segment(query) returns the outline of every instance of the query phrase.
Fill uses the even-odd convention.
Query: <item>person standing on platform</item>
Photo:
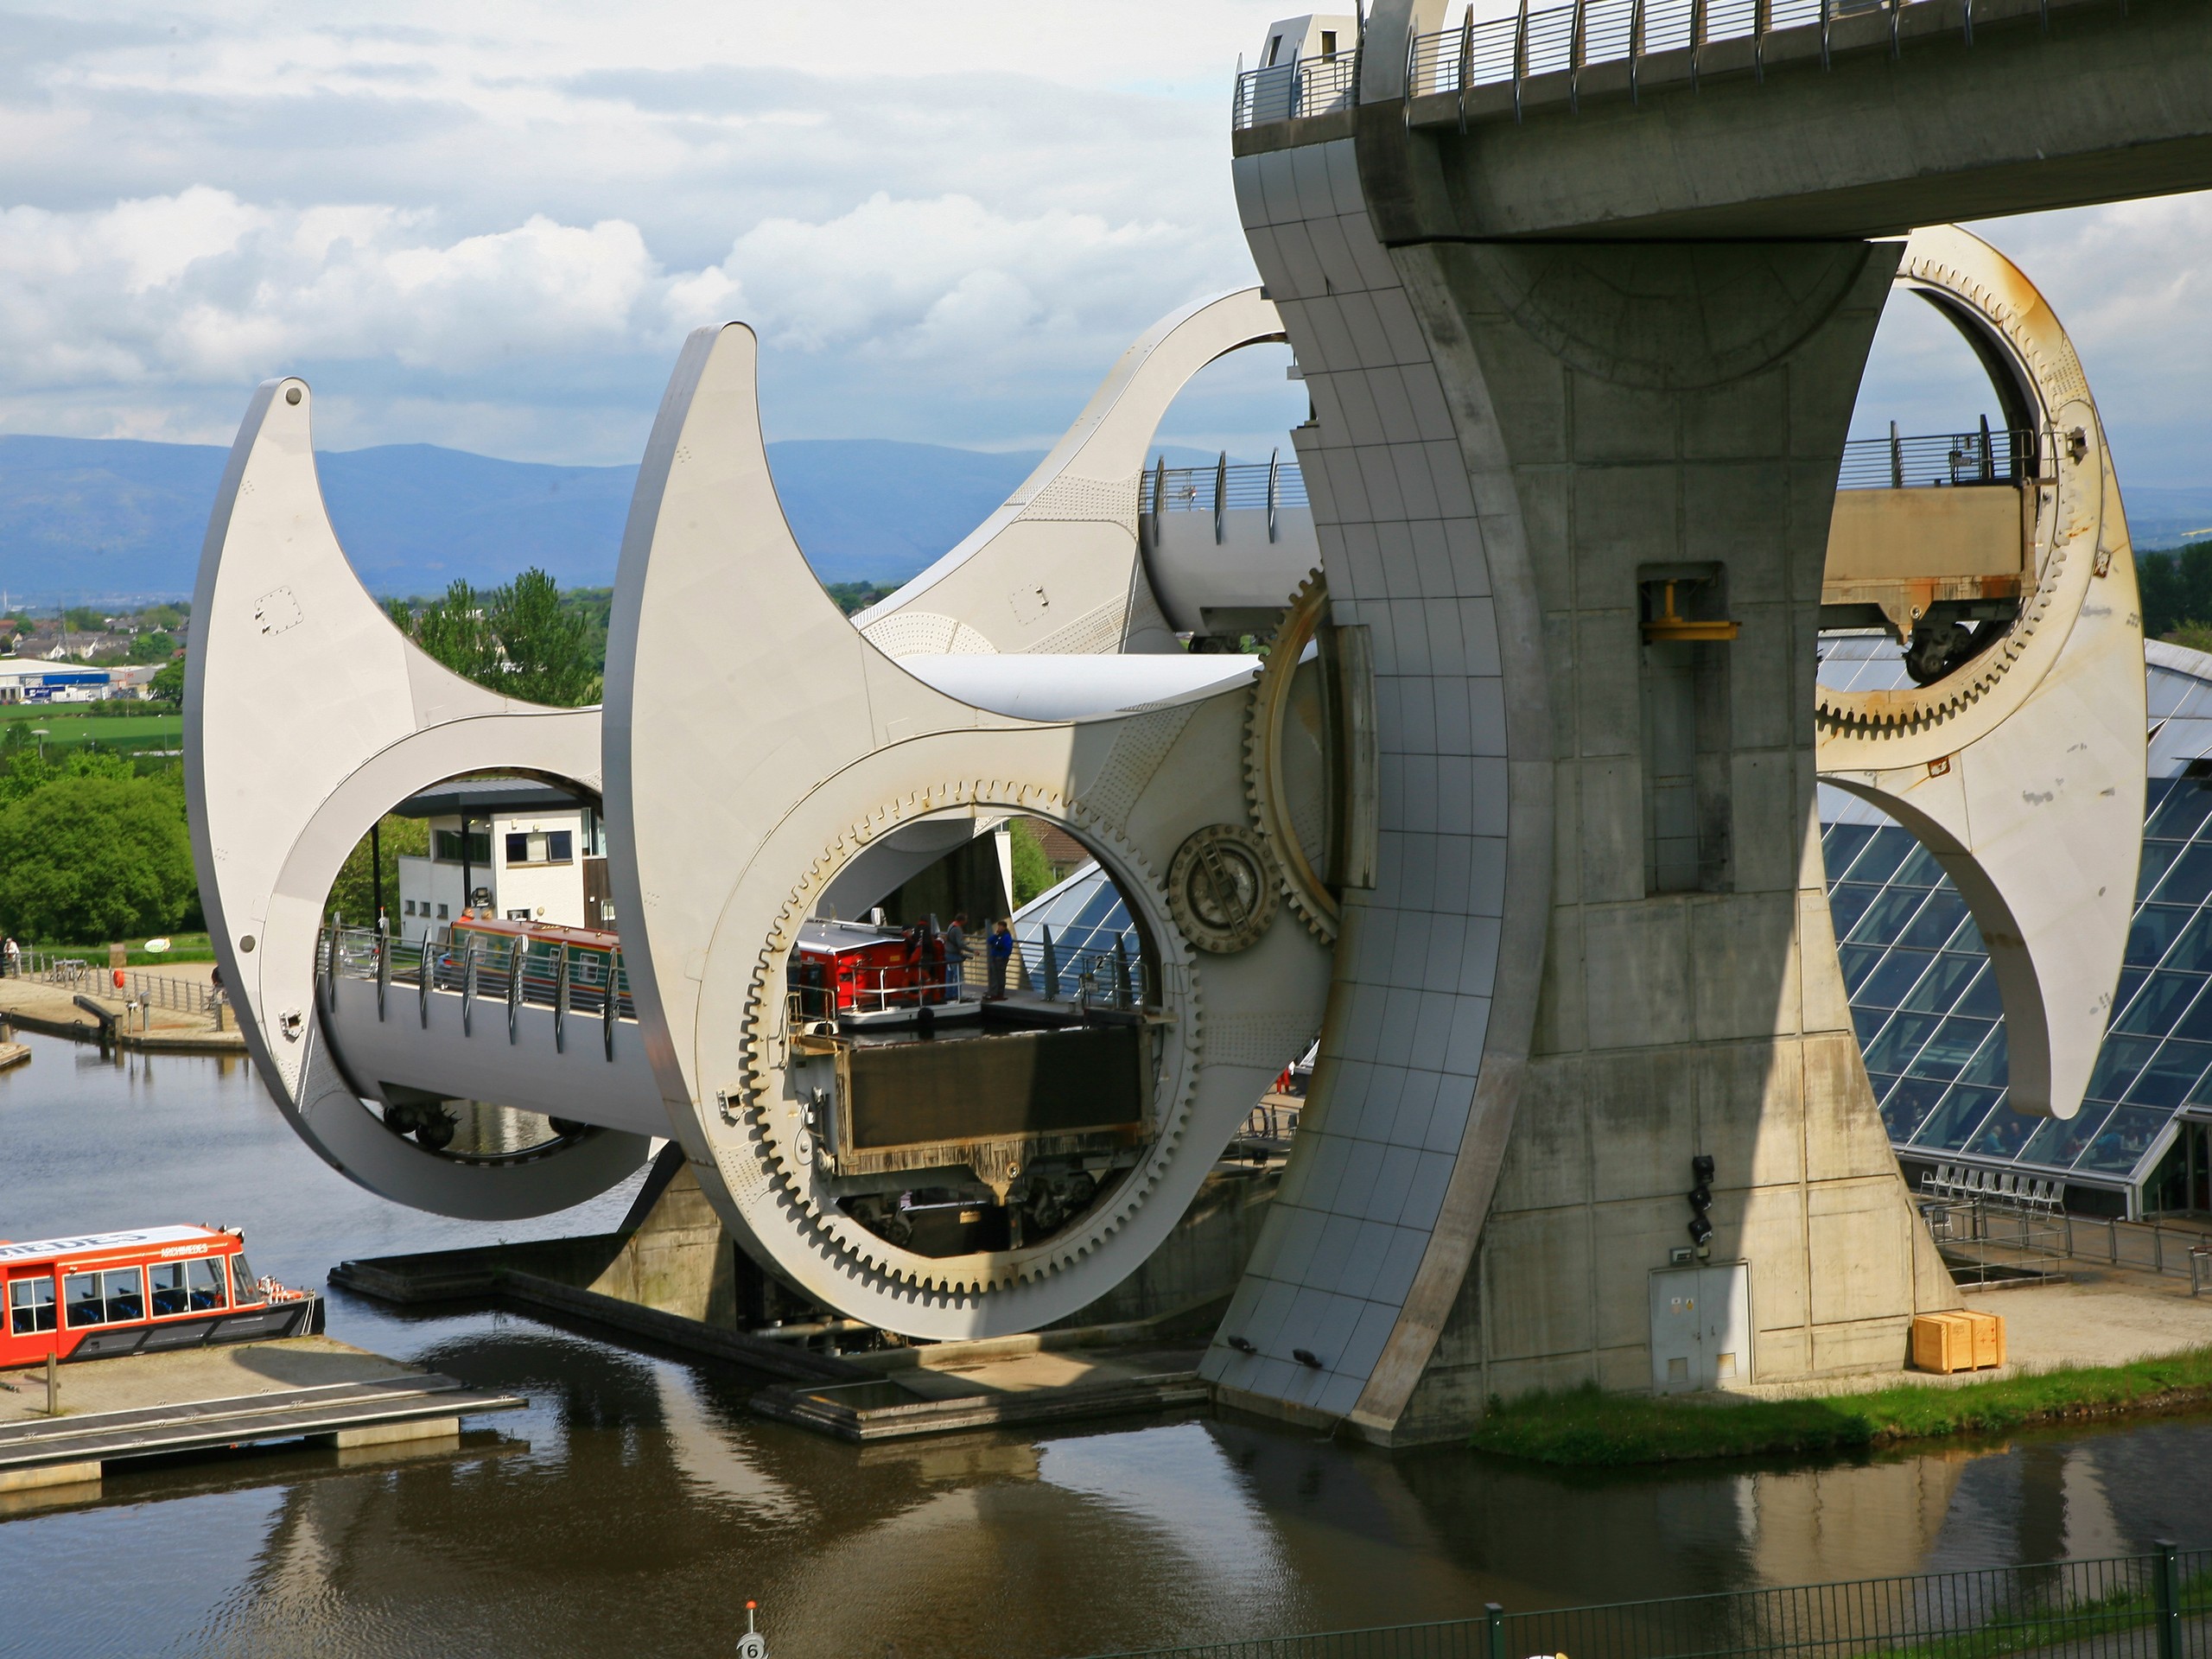
[[[955,912],[943,936],[947,968],[947,983],[952,1000],[959,1000],[964,978],[964,965],[968,954],[965,929],[966,917],[964,912]]]
[[[6,977],[19,977],[21,974],[21,949],[16,941],[10,936],[4,940],[4,963],[0,964],[0,971],[3,971]]]
[[[1005,1001],[1007,970],[1014,950],[1014,941],[1010,926],[1010,918],[1001,918],[995,923],[988,944],[988,988],[985,1001]]]

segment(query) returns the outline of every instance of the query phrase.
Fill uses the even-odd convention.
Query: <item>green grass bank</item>
[[[144,938],[125,941],[128,965],[134,969],[157,969],[164,965],[185,962],[204,963],[214,960],[211,941],[207,932],[176,932],[168,935],[171,947],[162,953],[146,950]],[[109,963],[110,944],[106,942],[93,944],[60,944],[39,941],[20,941],[26,947],[51,957],[82,958],[96,969],[105,969]]]
[[[1558,1465],[1611,1466],[1705,1459],[1834,1454],[1953,1436],[2000,1433],[2032,1427],[2212,1407],[2212,1347],[2113,1367],[2069,1368],[1950,1387],[1902,1385],[1866,1394],[1774,1401],[1699,1402],[1601,1393],[1594,1387],[1493,1403],[1471,1438],[1477,1449]]]

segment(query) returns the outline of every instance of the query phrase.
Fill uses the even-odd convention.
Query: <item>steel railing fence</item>
[[[1215,512],[1217,505],[1228,511],[1308,506],[1309,503],[1302,475],[1296,464],[1235,463],[1211,467],[1173,468],[1160,466],[1142,476],[1140,498],[1140,512]]]
[[[378,1018],[418,1017],[427,1026],[427,998],[432,991],[461,995],[464,1030],[473,1035],[478,1020],[499,1021],[502,1012],[529,1006],[553,1010],[556,1042],[566,1047],[568,1016],[593,1020],[607,1027],[606,1045],[612,1058],[612,1021],[636,1020],[630,984],[619,948],[610,952],[575,946],[533,952],[527,939],[510,941],[493,935],[467,934],[448,941],[398,938],[373,929],[325,926],[319,930],[316,962],[319,992],[327,999],[338,977],[365,981],[378,985]],[[505,1022],[511,1039],[518,1028],[511,1014]]]
[[[1232,120],[1239,130],[1262,124],[1312,115],[1346,107],[1356,102],[1359,62],[1357,49],[1347,49],[1328,56],[1304,59],[1241,73],[1236,79]]]
[[[1853,441],[1846,444],[1838,481],[1840,489],[2016,484],[2037,475],[2039,434],[2024,429],[1929,435],[1902,435]],[[1297,463],[1224,463],[1210,467],[1173,467],[1160,465],[1141,475],[1139,505],[1141,513],[1305,508],[1311,503]]]
[[[1483,1618],[1152,1650],[1142,1659],[1520,1659],[1528,1655],[1560,1655],[1570,1659],[1747,1659],[1770,1655],[1802,1659],[1984,1659],[2062,1647],[2071,1659],[2196,1659],[2212,1652],[2212,1551],[2161,1547],[2152,1554],[1732,1592],[1516,1613],[1492,1605]]]
[[[1516,14],[1475,22],[1471,6],[1457,25],[1413,38],[1408,54],[1408,94],[1421,96],[1519,82],[1541,74],[1576,72],[1592,64],[1627,61],[1634,92],[1636,63],[1654,54],[1689,50],[1695,76],[1697,50],[1712,41],[1750,38],[1759,43],[1780,29],[1819,28],[1825,61],[1828,28],[1837,18],[1866,13],[1888,14],[1894,48],[1898,12],[1930,0],[1572,0],[1542,8],[1523,4]],[[1240,72],[1233,99],[1232,123],[1236,129],[1324,112],[1357,102],[1357,53]],[[1962,8],[1961,34],[1971,44],[1973,10],[1970,3]],[[1764,54],[1754,61],[1763,73]]]
[[[211,1014],[223,995],[209,982],[126,969],[123,986],[116,986],[112,969],[87,958],[27,949],[21,953],[16,977],[112,1000],[131,1001],[144,1007],[199,1015]]]
[[[2014,484],[2036,476],[2038,435],[2028,429],[1900,436],[1893,429],[1890,437],[1852,441],[1846,445],[1837,486],[1840,489]]]

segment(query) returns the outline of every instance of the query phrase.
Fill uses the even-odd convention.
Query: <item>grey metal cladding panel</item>
[[[1390,448],[1376,444],[1361,446],[1356,451],[1372,516],[1380,520],[1402,520],[1410,516]]]
[[[1378,1344],[1374,1354],[1359,1363],[1359,1369],[1353,1371],[1332,1371],[1313,1403],[1316,1409],[1328,1415],[1343,1416],[1355,1407],[1364,1386],[1365,1376],[1381,1351]],[[1387,1313],[1392,1310],[1377,1310],[1370,1303],[1370,1313]],[[1361,1329],[1365,1329],[1366,1317],[1363,1316]]]
[[[1342,1283],[1345,1265],[1353,1256],[1362,1223],[1357,1217],[1338,1212],[1331,1214],[1322,1224],[1318,1247],[1306,1262],[1303,1282],[1307,1288],[1333,1293],[1348,1288]],[[1351,1173],[1356,1180],[1359,1173],[1357,1154],[1354,1153]],[[1363,1172],[1370,1185],[1374,1171],[1370,1167]]]
[[[1442,517],[1441,493],[1432,474],[1427,447],[1416,440],[1394,439],[1392,451],[1401,496],[1405,505],[1405,516],[1410,519],[1433,520]],[[1412,425],[1409,407],[1405,412],[1405,425],[1409,431]]]
[[[1260,156],[1259,180],[1268,223],[1277,225],[1301,220],[1306,217],[1300,200],[1294,175],[1294,165],[1289,152],[1275,151]]]
[[[1297,438],[1330,570],[1336,620],[1368,627],[1377,676],[1381,813],[1376,887],[1349,894],[1335,971],[1346,1007],[1317,1078],[1318,1101],[1229,1322],[1264,1351],[1258,1360],[1208,1357],[1209,1372],[1236,1386],[1341,1413],[1352,1406],[1384,1349],[1423,1258],[1464,1131],[1488,1028],[1503,896],[1503,702],[1488,563],[1450,407],[1411,305],[1363,213],[1351,141],[1303,150],[1259,172],[1269,225],[1306,220],[1303,235],[1278,235],[1268,246],[1302,285],[1318,270],[1333,295],[1281,296],[1320,427]],[[1294,1345],[1318,1356],[1324,1369],[1281,1368]],[[1276,1320],[1286,1281],[1307,1284]],[[1255,194],[1240,172],[1240,204]]]
[[[1311,300],[1328,291],[1322,268],[1306,225],[1301,222],[1279,222],[1274,227],[1274,241],[1293,296]]]
[[[1260,158],[1255,156],[1234,157],[1231,165],[1231,181],[1241,225],[1247,229],[1271,223],[1261,175]]]
[[[1346,1294],[1365,1300],[1373,1297],[1376,1281],[1382,1274],[1382,1262],[1389,1255],[1389,1244],[1398,1230],[1385,1221],[1359,1221],[1358,1230],[1343,1260],[1343,1268],[1336,1277],[1336,1287]]]
[[[1364,290],[1338,297],[1346,327],[1357,350],[1359,361],[1370,373],[1396,365],[1397,358],[1394,344],[1383,327],[1374,294]]]
[[[1351,1237],[1338,1230],[1344,1228],[1357,1229],[1369,1214],[1369,1205],[1381,1174],[1385,1148],[1376,1141],[1351,1140],[1346,1142],[1347,1149],[1343,1174],[1330,1205],[1334,1216],[1330,1232],[1325,1235],[1324,1252],[1340,1261],[1350,1252]]]
[[[1341,139],[1318,147],[1327,165],[1336,211],[1363,226],[1367,224],[1363,190],[1359,181],[1355,145],[1351,140]]]
[[[1344,443],[1356,446],[1375,445],[1385,442],[1385,423],[1375,402],[1374,388],[1368,375],[1355,372],[1332,376],[1332,389],[1341,421],[1340,435]]]
[[[1338,211],[1326,157],[1318,146],[1301,146],[1293,150],[1293,175],[1298,192],[1301,213],[1307,219],[1333,218]]]
[[[1342,219],[1333,215],[1309,219],[1306,226],[1313,250],[1327,286],[1327,292],[1350,291],[1364,284],[1364,275],[1344,233]]]
[[[1344,316],[1341,298],[1308,297],[1302,310],[1309,338],[1320,352],[1322,369],[1333,373],[1357,374],[1362,367],[1354,339]],[[1335,442],[1346,441],[1337,435],[1325,435],[1325,441]]]

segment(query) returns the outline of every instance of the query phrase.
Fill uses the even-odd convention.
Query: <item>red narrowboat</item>
[[[321,1298],[253,1277],[244,1254],[243,1236],[232,1230],[193,1226],[166,1226],[22,1243],[0,1242],[0,1274],[5,1281],[5,1330],[0,1336],[0,1367],[39,1363],[50,1353],[66,1361],[318,1332],[324,1327]]]
[[[958,1001],[959,992],[950,981],[942,938],[931,929],[918,926],[901,929],[855,922],[817,919],[804,922],[788,972],[796,1011],[803,1020],[911,1020],[918,1007]]]

